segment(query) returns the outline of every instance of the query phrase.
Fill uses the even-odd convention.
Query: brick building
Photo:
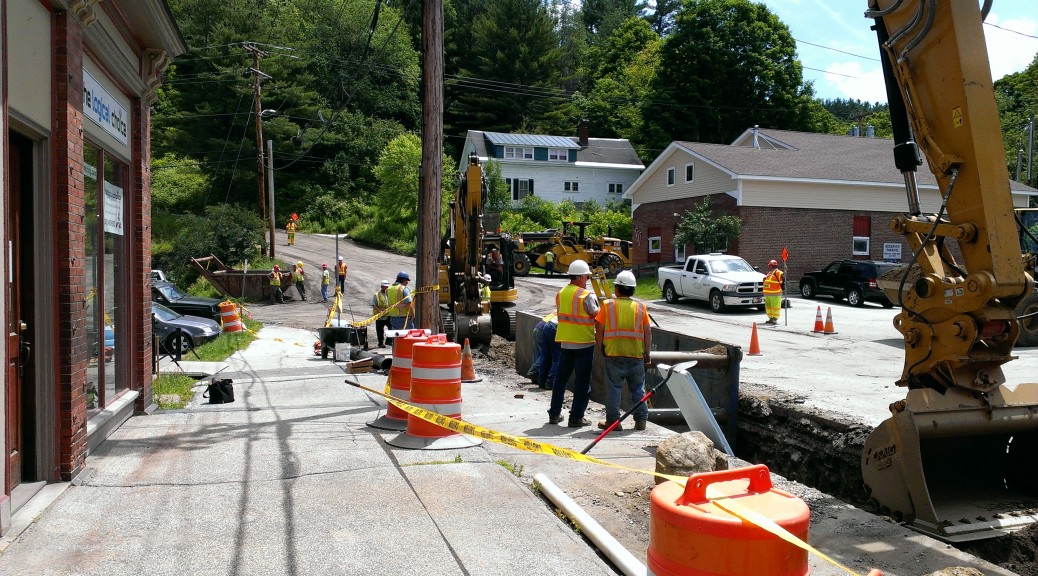
[[[3,158],[0,200],[5,251],[0,252],[6,361],[0,393],[0,431],[7,451],[0,505],[0,533],[9,530],[12,514],[48,483],[72,480],[83,470],[90,450],[131,415],[152,410],[151,375],[149,110],[167,63],[186,48],[164,0],[0,0],[0,84],[2,90],[0,154]]]
[[[893,165],[892,140],[886,139],[751,128],[729,145],[673,141],[623,195],[633,201],[633,264],[644,269],[685,260],[685,256],[696,253],[696,246],[674,246],[674,236],[682,214],[709,199],[713,214],[738,216],[743,222],[740,237],[730,243],[726,252],[739,255],[763,271],[770,259],[779,259],[783,247],[789,248],[788,288],[794,289],[805,271],[820,269],[833,260],[853,258],[907,262],[911,255],[905,239],[888,228],[889,219],[905,211],[907,203],[902,176]],[[918,172],[922,212],[936,212],[941,204],[936,181],[924,164]],[[1010,182],[1015,206],[1025,207],[1038,190],[1017,182]]]

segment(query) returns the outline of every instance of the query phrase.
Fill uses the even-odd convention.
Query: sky
[[[804,81],[813,81],[816,97],[823,99],[841,98],[885,103],[886,99],[875,34],[870,28],[872,22],[863,16],[868,4],[867,0],[760,0],[788,26],[797,43],[797,54],[804,67]],[[1008,74],[1024,70],[1038,53],[1038,0],[994,0],[984,27],[993,79],[997,80]]]

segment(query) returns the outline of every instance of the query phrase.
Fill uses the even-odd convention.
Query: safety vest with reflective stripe
[[[293,277],[296,283],[297,282],[303,282],[304,280],[304,273],[302,269],[297,268],[293,273]]]
[[[764,280],[763,293],[772,295],[782,293],[782,288],[781,284],[783,275],[782,270],[775,269],[767,274]]]
[[[553,311],[545,315],[542,319],[543,322],[550,323],[557,323],[557,312]]]
[[[595,342],[595,325],[594,318],[587,313],[583,301],[593,293],[588,290],[572,284],[568,284],[556,295],[556,304],[558,312],[558,328],[556,334],[556,342],[563,343],[588,344]]]
[[[387,292],[388,296],[389,305],[393,307],[389,313],[390,316],[407,316],[409,313],[409,305],[403,305],[398,307],[394,307],[397,303],[404,302],[407,298],[405,295],[406,287],[401,284],[394,284],[388,288]]]
[[[610,357],[620,357],[643,358],[645,353],[644,334],[644,329],[648,322],[647,308],[644,304],[624,297],[620,297],[614,300],[607,300],[603,303],[599,318],[605,316],[603,341],[606,355]]]
[[[344,261],[340,261],[336,264],[337,270],[337,276],[346,276],[347,267]]]
[[[281,275],[280,271],[273,271],[269,274],[270,282],[270,286],[281,286]]]
[[[378,313],[388,308],[389,304],[388,287],[386,293],[384,293],[380,290],[374,293],[372,300],[373,313]]]

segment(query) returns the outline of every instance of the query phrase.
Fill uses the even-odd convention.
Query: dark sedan
[[[214,298],[190,296],[171,282],[165,281],[152,281],[152,301],[160,304],[183,315],[196,316],[213,319],[219,323],[220,317],[219,305],[221,301]]]
[[[173,353],[179,349],[181,354],[185,353],[197,346],[216,338],[221,332],[221,328],[218,323],[210,319],[194,316],[182,315],[154,301],[152,305],[153,317],[153,331],[158,338],[161,353],[168,354]]]

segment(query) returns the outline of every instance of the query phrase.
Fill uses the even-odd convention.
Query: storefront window
[[[86,265],[84,282],[86,295],[87,337],[89,360],[87,371],[87,407],[91,414],[109,405],[128,386],[120,369],[119,354],[128,343],[119,335],[128,333],[124,328],[125,316],[116,304],[126,292],[125,277],[126,241],[123,233],[125,208],[124,191],[128,172],[125,165],[91,144],[84,145],[85,216],[85,239]]]

